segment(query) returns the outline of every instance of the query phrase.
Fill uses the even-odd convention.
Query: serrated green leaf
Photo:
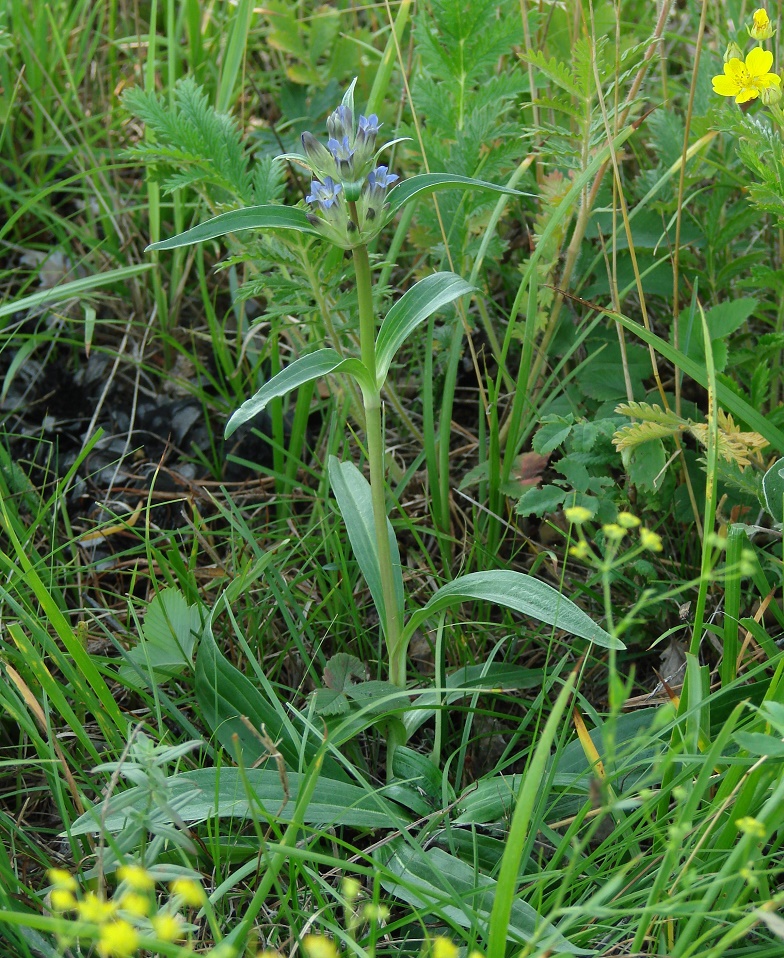
[[[532,441],[532,447],[535,452],[542,455],[547,455],[564,442],[568,437],[573,427],[573,423],[561,420],[557,421],[547,422],[538,429]]]
[[[383,385],[392,362],[398,350],[408,337],[418,326],[443,307],[475,289],[456,274],[449,272],[439,272],[425,278],[406,291],[389,310],[380,327],[376,343],[377,384],[379,388]]]
[[[297,359],[261,387],[254,396],[244,402],[231,416],[225,428],[224,435],[227,439],[242,425],[252,419],[262,411],[272,399],[285,395],[301,385],[329,374],[345,373],[353,376],[363,387],[372,389],[372,382],[366,367],[356,358],[343,359],[335,349],[325,348]]]
[[[437,613],[469,601],[480,601],[511,609],[533,619],[563,630],[606,648],[624,649],[625,645],[601,628],[581,609],[551,586],[525,574],[506,570],[496,570],[467,574],[444,585],[432,596],[425,606],[412,614],[404,629],[404,638],[409,636],[429,618]]]
[[[337,653],[330,658],[324,670],[324,680],[327,687],[332,690],[342,692],[353,683],[352,679],[364,680],[366,673],[366,667],[358,658],[348,653]]]
[[[225,212],[180,234],[147,246],[145,251],[166,250],[173,249],[215,239],[228,234],[250,229],[272,229],[291,230],[314,235],[320,235],[316,228],[312,226],[303,210],[295,207],[263,205]]]
[[[148,677],[150,682],[161,681],[192,667],[192,659],[195,642],[202,629],[202,612],[198,605],[189,605],[179,589],[170,586],[158,593],[149,604],[142,627],[139,643],[126,653],[126,657]],[[119,671],[120,678],[131,685],[138,686],[140,679],[137,669],[132,666],[122,666]]]
[[[553,484],[546,484],[539,488],[533,488],[526,491],[517,502],[516,511],[518,515],[533,515],[542,516],[546,513],[556,511],[563,503],[567,494],[566,490]]]

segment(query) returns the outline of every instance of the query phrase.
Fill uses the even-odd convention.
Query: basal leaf
[[[172,821],[171,809],[188,825],[216,818],[249,818],[252,813],[249,801],[262,807],[263,813],[256,809],[252,814],[274,816],[284,823],[295,807],[304,776],[293,771],[287,774],[287,796],[277,769],[223,767],[196,770],[172,776],[166,782],[167,804],[151,812],[153,819],[160,824]],[[390,829],[398,827],[407,815],[382,796],[356,785],[322,776],[305,811],[304,822],[318,827],[339,826],[367,829]],[[88,811],[74,822],[69,831],[72,835],[95,834],[103,830],[111,834],[119,834],[130,822],[135,796],[142,797],[143,789],[135,786],[109,799],[102,827],[103,805]]]
[[[386,863],[386,867],[395,877],[389,877],[382,872],[381,884],[389,894],[410,904],[426,915],[443,915],[460,926],[470,928],[486,924],[490,916],[496,895],[497,884],[495,880],[476,871],[474,867],[438,848],[431,848],[425,851],[400,844]],[[536,938],[539,945],[548,945],[548,950],[541,949],[536,953],[592,954],[570,942],[529,904],[517,896],[512,906],[507,931],[509,941],[520,944]]]

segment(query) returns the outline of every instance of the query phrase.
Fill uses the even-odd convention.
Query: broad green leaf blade
[[[778,459],[766,472],[762,481],[762,486],[767,510],[777,524],[784,521],[784,459]]]
[[[289,767],[298,768],[300,759],[300,742],[292,736],[290,724],[281,704],[270,700],[244,675],[225,658],[218,648],[208,622],[201,637],[195,671],[195,697],[203,721],[227,751],[235,758],[236,746],[235,735],[243,751],[243,762],[247,767],[266,755],[266,748],[240,718],[245,716],[254,728],[260,730],[263,725],[283,756]],[[308,738],[304,759],[309,762],[318,750],[318,743]]]
[[[461,927],[470,928],[485,926],[489,920],[498,890],[497,882],[489,877],[477,872],[473,866],[439,848],[421,849],[400,845],[386,863],[386,869],[382,873],[381,884],[388,893],[408,903],[426,915],[442,915]],[[540,946],[547,945],[550,950],[538,948],[536,954],[567,953],[577,955],[593,953],[574,945],[528,903],[517,897],[513,902],[507,929],[509,942],[520,944],[536,939]],[[386,874],[387,870],[393,873],[394,878]]]
[[[391,218],[398,210],[415,197],[419,198],[435,191],[447,189],[480,190],[516,195],[528,195],[518,191],[477,179],[453,174],[441,173],[427,173],[414,176],[404,180],[393,188],[387,196],[386,215],[387,219]]]
[[[440,588],[425,605],[411,616],[404,630],[405,641],[427,619],[438,612],[471,600],[483,601],[509,608],[529,617],[566,631],[606,648],[624,649],[625,645],[601,628],[582,610],[552,587],[530,576],[512,571],[501,570],[475,573],[460,577]]]
[[[284,206],[263,205],[231,211],[221,214],[182,233],[150,245],[146,247],[146,251],[167,250],[215,239],[227,234],[249,229],[274,229],[293,230],[314,235],[320,235],[308,220],[305,212],[300,208]]]
[[[231,416],[226,426],[224,435],[227,439],[242,425],[253,418],[263,410],[272,399],[282,396],[303,384],[331,373],[344,372],[355,376],[362,387],[372,387],[366,367],[357,359],[343,359],[335,349],[325,348],[297,359],[261,387],[254,396],[244,402]]]
[[[461,296],[473,292],[474,288],[453,272],[439,272],[429,276],[414,285],[392,306],[383,321],[379,330],[376,343],[377,384],[379,388],[385,380],[395,354],[414,329],[440,309]]]
[[[158,824],[173,822],[172,811],[188,825],[216,818],[249,818],[260,813],[249,808],[248,792],[267,814],[285,823],[293,813],[305,775],[289,772],[287,776],[289,795],[285,795],[278,769],[257,769],[225,766],[182,773],[168,778],[166,784],[166,803],[151,812],[151,818]],[[366,829],[396,829],[407,814],[382,796],[347,782],[323,777],[317,784],[313,797],[305,810],[304,823],[320,827],[339,826]],[[94,834],[103,831],[116,835],[130,824],[132,813],[145,793],[141,787],[133,787],[109,799],[107,810],[100,804],[79,817],[69,830],[71,835]],[[100,821],[105,813],[105,830]]]
[[[702,386],[708,389],[708,379],[705,365],[696,362],[668,342],[622,314],[594,306],[606,315],[616,320],[652,347],[661,355]],[[765,438],[776,451],[784,454],[784,433],[769,419],[721,382],[716,382],[716,395],[720,405]]]
[[[330,484],[336,497],[341,514],[344,520],[353,551],[369,589],[380,618],[382,625],[387,621],[386,617],[377,547],[370,485],[360,471],[350,462],[341,463],[336,457],[330,456],[328,469]],[[401,618],[403,613],[404,593],[398,546],[391,523],[386,520],[393,566],[396,599]]]

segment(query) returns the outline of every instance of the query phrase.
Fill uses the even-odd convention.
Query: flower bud
[[[774,29],[771,23],[769,16],[764,8],[759,8],[754,13],[752,17],[752,24],[748,29],[749,34],[752,39],[759,41],[769,39],[774,34]]]
[[[733,59],[738,59],[742,61],[745,58],[742,50],[736,42],[733,41],[728,44],[723,57],[724,62],[727,63]]]
[[[778,104],[782,98],[782,91],[780,85],[772,85],[761,89],[759,94],[761,102],[766,106],[773,106]]]

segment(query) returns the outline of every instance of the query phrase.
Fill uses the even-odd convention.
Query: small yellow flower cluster
[[[758,839],[765,839],[767,830],[763,822],[751,816],[746,816],[736,820],[735,823],[739,830]]]
[[[639,546],[642,550],[660,552],[663,548],[661,536],[641,524],[641,520],[630,512],[620,512],[614,522],[605,524],[601,527],[605,542],[612,552],[631,530],[639,529]],[[564,509],[565,519],[578,528],[578,540],[569,550],[570,555],[582,561],[591,559],[594,555],[581,527],[586,522],[592,518],[590,511],[583,506],[575,506]]]
[[[781,78],[778,74],[770,72],[773,65],[773,54],[759,46],[753,47],[744,58],[743,52],[737,43],[732,42],[728,46],[724,56],[723,73],[713,77],[712,83],[714,92],[722,96],[733,97],[738,104],[746,104],[759,97],[766,106],[776,105],[782,99]],[[748,29],[749,37],[760,44],[771,37],[774,32],[769,16],[764,8],[759,8],[754,12],[751,25]]]
[[[181,906],[200,907],[205,901],[205,892],[198,882],[189,878],[178,878],[169,883],[169,904],[158,911],[154,893],[156,882],[152,874],[139,864],[129,864],[118,867],[117,876],[120,882],[119,893],[109,900],[91,891],[80,892],[76,878],[67,870],[54,868],[47,871],[52,887],[49,898],[52,910],[62,914],[72,913],[79,921],[97,925],[99,929],[95,944],[96,953],[102,958],[129,958],[138,951],[141,934],[151,935],[164,942],[175,942],[184,938],[184,921],[177,911]]]

